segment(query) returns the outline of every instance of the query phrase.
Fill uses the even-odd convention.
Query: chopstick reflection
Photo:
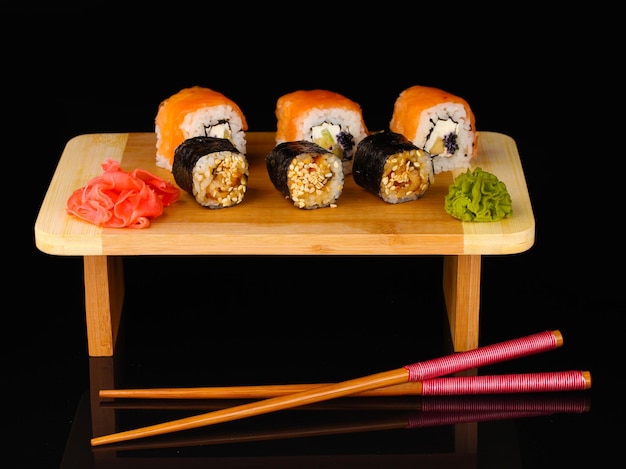
[[[324,403],[316,403],[296,408],[289,411],[331,411],[329,416],[317,415],[314,423],[303,425],[292,425],[274,424],[258,430],[215,431],[215,429],[206,429],[199,436],[196,431],[192,435],[178,433],[149,440],[121,442],[93,448],[97,451],[155,449],[190,446],[234,444],[272,440],[317,437],[352,433],[397,430],[409,430],[419,428],[546,416],[559,413],[584,413],[590,410],[590,400],[588,396],[575,393],[549,393],[525,395],[411,397],[405,397],[373,398],[346,398]],[[151,399],[142,402],[102,402],[101,406],[123,409],[148,409],[181,410],[222,408],[233,404],[222,399],[174,402],[170,400],[159,401]]]

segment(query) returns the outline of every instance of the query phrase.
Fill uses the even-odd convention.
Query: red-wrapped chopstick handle
[[[585,390],[591,386],[591,377],[588,371],[566,371],[495,375],[447,377],[430,379],[422,381],[422,396],[450,395],[491,394],[537,392],[566,391]]]
[[[445,356],[409,365],[404,367],[408,372],[408,382],[421,381],[446,375],[482,366],[494,364],[499,362],[542,352],[554,349],[562,345],[562,337],[559,331],[547,331],[527,336],[462,352],[458,352]]]

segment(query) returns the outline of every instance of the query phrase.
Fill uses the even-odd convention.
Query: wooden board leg
[[[464,255],[454,256],[444,256],[443,287],[446,307],[452,340],[455,351],[467,351],[478,347],[480,294],[481,280],[481,255]]]
[[[123,265],[121,257],[113,256],[85,256],[83,260],[84,264],[84,277],[86,320],[88,347],[89,356],[96,357],[113,356],[121,315],[124,293]]]

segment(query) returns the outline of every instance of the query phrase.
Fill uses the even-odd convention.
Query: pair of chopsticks
[[[569,371],[565,372],[491,376],[475,376],[440,378],[443,376],[478,367],[555,349],[563,344],[563,338],[559,330],[543,332],[511,340],[404,366],[400,368],[337,383],[314,385],[291,385],[270,388],[275,394],[267,394],[265,399],[176,420],[97,437],[91,439],[91,446],[97,446],[191,429],[244,418],[351,395],[363,395],[392,386],[413,383],[416,394],[425,395],[476,393],[493,393],[589,389],[592,380],[588,372]],[[166,394],[189,397],[193,390],[161,390]],[[100,392],[101,396],[114,397],[112,392]],[[200,392],[207,398],[208,388],[200,388]],[[140,391],[134,390],[134,397],[139,397]],[[233,391],[232,386],[220,390]],[[151,393],[146,392],[140,397],[145,397]]]

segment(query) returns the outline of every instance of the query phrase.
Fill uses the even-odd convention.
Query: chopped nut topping
[[[423,193],[429,186],[429,180],[422,175],[422,164],[419,160],[420,156],[417,151],[408,151],[397,154],[387,160],[381,181],[381,193],[386,197],[390,195],[399,199],[409,196],[414,193]]]
[[[199,203],[205,206],[212,206],[219,205],[225,207],[242,203],[247,187],[248,164],[244,156],[240,154],[229,152],[219,152],[202,158],[197,162],[194,174],[194,195]]]
[[[340,160],[336,157],[326,157],[316,154],[303,154],[293,159],[287,174],[290,196],[294,204],[300,208],[324,207],[333,204],[343,188],[342,166]],[[337,175],[341,176],[337,182]]]

